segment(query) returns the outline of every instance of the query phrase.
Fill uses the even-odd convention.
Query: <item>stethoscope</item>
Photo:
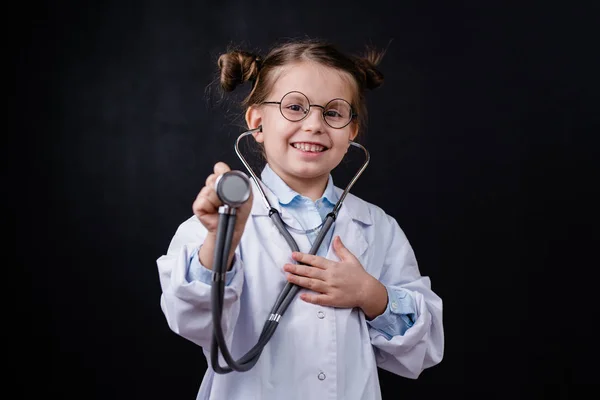
[[[256,345],[238,360],[234,360],[227,347],[221,323],[227,262],[236,219],[236,210],[249,199],[252,188],[248,178],[242,171],[230,171],[218,177],[215,183],[215,190],[223,204],[219,209],[219,215],[213,264],[211,295],[213,331],[210,355],[212,367],[215,372],[221,374],[229,373],[233,371],[244,372],[250,370],[257,362],[263,349],[274,333],[280,320],[300,288],[288,281],[277,298],[273,306]],[[242,138],[262,130],[262,126],[242,133],[235,142],[235,152],[248,171],[257,188],[273,222],[285,239],[292,251],[299,251],[299,247],[288,231],[279,213],[269,202],[262,188],[259,180],[248,163],[239,150],[239,143]],[[340,208],[348,192],[366,168],[371,157],[365,147],[351,140],[349,144],[363,150],[366,156],[365,162],[347,186],[331,212],[327,215],[315,240],[309,252],[312,255],[316,254],[325,236],[335,221]],[[218,354],[219,348],[228,367],[219,366]]]

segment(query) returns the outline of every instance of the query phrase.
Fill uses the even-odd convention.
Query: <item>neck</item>
[[[282,173],[276,170],[274,170],[289,187],[296,192],[305,197],[310,198],[313,202],[322,197],[327,186],[329,177],[329,173],[324,175],[311,178],[299,178]]]
[[[285,180],[289,187],[298,193],[303,196],[309,198],[314,201],[322,197],[328,182],[328,176],[324,176],[326,177],[320,179],[316,179],[310,182],[303,180],[299,182],[295,182],[288,180]]]

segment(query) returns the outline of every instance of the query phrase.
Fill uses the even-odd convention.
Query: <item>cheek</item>
[[[353,133],[349,130],[344,132],[339,132],[340,134],[335,136],[335,145],[337,148],[344,149],[341,151],[345,152],[347,151],[350,145],[349,143],[352,139],[351,134]]]
[[[338,148],[337,155],[340,161],[344,158],[348,151],[348,147],[346,146],[339,146]]]
[[[263,125],[263,129],[264,129],[268,136],[268,140],[274,144],[272,145],[281,145],[287,142],[294,134],[298,130],[288,121],[282,120],[282,118],[274,120],[266,121],[266,125]]]
[[[278,117],[277,119],[273,114],[274,113],[269,113],[264,116],[262,121],[263,131],[270,133],[277,131],[279,122],[280,122]]]

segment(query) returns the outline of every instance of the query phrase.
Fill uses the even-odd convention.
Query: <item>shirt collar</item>
[[[374,222],[371,213],[372,207],[366,202],[355,196],[351,193],[348,193],[339,211],[338,217],[349,218],[360,222],[365,225],[370,225]],[[256,217],[265,216],[270,216],[270,212],[269,208],[265,203],[261,196],[258,195],[258,189],[254,185],[260,185],[270,205],[279,212],[283,211],[278,198],[272,190],[261,180],[257,182],[252,181],[254,195],[252,209],[252,215]],[[343,192],[342,188],[333,187],[332,190],[336,203],[338,198],[339,199]]]
[[[265,186],[267,186],[275,195],[278,199],[281,205],[288,205],[296,198],[302,197],[301,195],[292,189],[270,168],[269,164],[266,164],[261,174],[261,179]],[[322,197],[320,198],[327,201],[332,205],[335,205],[339,197],[334,188],[333,180],[331,174],[328,176],[328,182]]]

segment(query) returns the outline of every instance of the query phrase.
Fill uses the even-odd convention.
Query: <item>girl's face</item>
[[[356,137],[359,128],[354,120],[344,128],[336,129],[329,126],[323,119],[323,109],[319,107],[311,107],[308,116],[301,121],[292,122],[283,117],[278,104],[264,104],[248,108],[246,115],[248,126],[252,129],[262,124],[262,132],[255,133],[255,140],[264,145],[267,161],[272,169],[291,187],[297,191],[316,185],[322,185],[321,189],[325,188],[330,172],[340,163],[348,149],[350,141]],[[353,96],[353,78],[347,73],[311,62],[303,62],[284,67],[280,72],[271,92],[266,101],[279,102],[285,94],[294,91],[304,93],[311,104],[324,106],[332,99],[341,98],[352,104]]]

